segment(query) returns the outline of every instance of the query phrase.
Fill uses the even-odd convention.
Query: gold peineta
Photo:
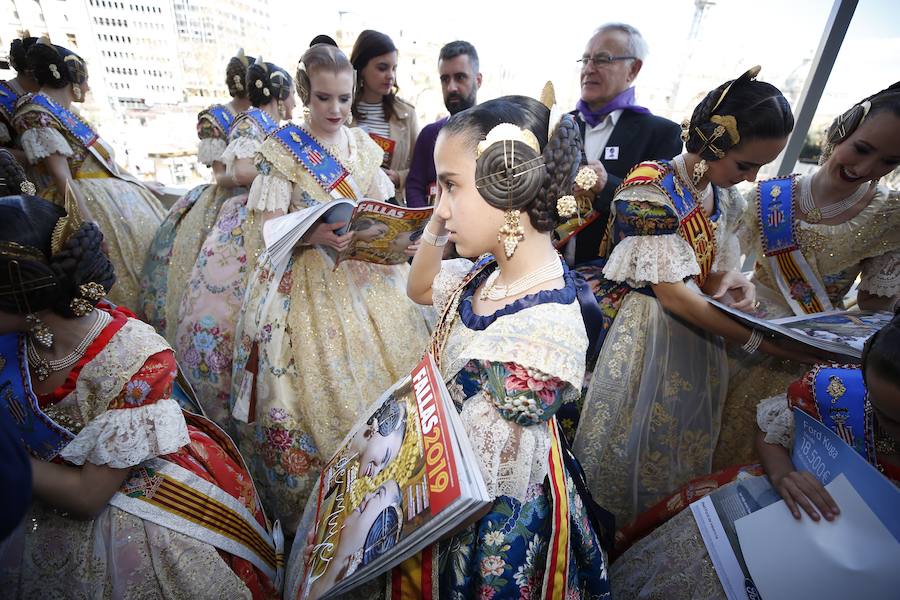
[[[541,103],[545,105],[548,109],[552,109],[556,102],[555,90],[552,81],[547,81],[544,86],[541,93],[540,98]]]
[[[67,182],[64,207],[66,214],[59,219],[54,228],[51,238],[51,251],[52,255],[58,254],[72,235],[79,230],[83,222],[83,220],[79,212],[77,202],[71,186]]]

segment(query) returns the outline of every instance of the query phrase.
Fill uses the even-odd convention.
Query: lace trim
[[[219,160],[226,148],[226,144],[224,140],[220,138],[201,138],[198,147],[198,161],[208,166],[212,166],[212,163]]]
[[[760,429],[766,434],[765,441],[771,444],[779,444],[789,449],[793,446],[795,420],[785,393],[761,401],[757,407],[757,423]]]
[[[7,143],[11,141],[11,136],[7,127],[4,123],[0,123],[0,143]]]
[[[603,270],[604,276],[613,281],[625,282],[633,288],[640,288],[649,284],[682,282],[685,278],[700,274],[700,268],[693,250],[683,238],[675,234],[647,235],[626,237],[617,244]]]
[[[59,154],[66,157],[71,157],[74,153],[72,148],[61,132],[49,127],[26,128],[20,137],[22,147],[30,163],[35,164],[53,154]]]
[[[113,468],[129,468],[156,457],[172,453],[190,442],[187,426],[178,403],[173,399],[163,399],[154,403],[134,408],[108,410],[93,420],[61,451],[60,456],[71,463],[81,465],[87,462],[97,465],[106,465]]]
[[[875,295],[885,297],[892,297],[900,293],[900,251],[894,251],[863,261],[861,267],[861,278],[858,288]]]
[[[458,287],[462,280],[471,269],[473,265],[472,261],[462,258],[447,260],[442,261],[440,272],[436,275],[432,284],[432,304],[439,315],[442,312],[450,295]]]
[[[235,137],[230,141],[219,159],[226,167],[226,174],[232,175],[235,160],[242,159],[250,159],[254,157],[262,144],[262,140],[255,139],[247,136]]]
[[[268,212],[281,210],[287,213],[289,209],[293,188],[292,182],[279,175],[265,175],[259,174],[253,181],[249,194],[247,204],[248,209],[263,212]]]
[[[489,495],[493,497],[504,495],[523,501],[527,499],[528,489],[532,484],[542,484],[547,474],[548,457],[550,442],[546,423],[530,426],[522,426],[504,419],[487,399],[479,394],[465,401],[460,415],[474,452],[479,461]]]

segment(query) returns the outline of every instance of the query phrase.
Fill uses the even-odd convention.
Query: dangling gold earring
[[[72,91],[74,99],[79,102],[81,101],[83,96],[81,88],[79,84],[76,83],[72,85]]]
[[[26,323],[29,329],[31,337],[36,343],[46,349],[52,348],[54,340],[54,334],[40,319],[35,313],[31,313],[26,316]]]
[[[521,225],[520,216],[520,211],[517,209],[510,209],[505,212],[505,223],[500,229],[498,235],[498,241],[503,243],[505,254],[508,259],[512,257],[520,241],[524,240],[524,229]]]
[[[708,170],[708,165],[705,159],[701,159],[698,163],[696,163],[693,169],[693,175],[692,179],[695,186],[697,186],[704,176]]]
[[[690,134],[689,129],[690,131],[690,122],[688,119],[684,119],[681,124],[681,139],[683,143],[687,143]]]

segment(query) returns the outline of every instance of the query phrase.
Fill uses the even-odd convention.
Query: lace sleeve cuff
[[[261,212],[270,212],[281,210],[286,214],[289,210],[290,202],[293,189],[293,183],[278,175],[270,175],[260,174],[254,180],[250,190],[247,205],[249,210],[255,210]]]
[[[198,150],[198,161],[210,167],[214,161],[219,161],[226,148],[225,141],[219,138],[202,138],[199,143]]]
[[[252,159],[258,151],[261,144],[261,141],[245,136],[241,136],[234,139],[228,143],[219,160],[225,165],[226,170],[226,174],[233,175],[234,162],[239,159]]]
[[[108,410],[89,423],[59,454],[62,458],[72,463],[81,465],[87,462],[97,465],[104,465],[114,468],[129,468],[156,457],[174,452],[190,442],[187,427],[179,405],[174,399],[163,399],[153,403],[134,408],[114,409]]]
[[[626,237],[617,244],[603,270],[603,274],[610,280],[627,283],[634,288],[644,287],[648,284],[681,282],[686,278],[700,273],[700,268],[693,251],[689,244],[677,234],[666,234],[662,235],[642,235]]]
[[[48,127],[27,128],[22,132],[21,139],[22,147],[30,163],[35,164],[47,157],[56,153],[70,158],[74,153],[70,145],[63,135],[55,129]]]
[[[785,393],[761,401],[757,407],[757,423],[759,427],[765,434],[765,442],[772,444],[778,444],[791,449],[794,436],[794,417]]]
[[[466,259],[459,258],[455,259],[442,261],[441,269],[435,278],[432,284],[432,303],[437,313],[440,314],[449,298],[450,294],[454,291],[471,268],[473,263]]]
[[[900,251],[893,251],[877,257],[870,258],[862,262],[859,289],[878,296],[887,297],[892,297],[900,293]]]

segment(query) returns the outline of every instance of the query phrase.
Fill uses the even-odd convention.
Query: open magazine
[[[340,594],[386,571],[463,525],[490,502],[478,463],[449,394],[429,354],[411,373],[393,386],[376,402],[343,442],[341,448],[324,467],[315,495],[314,540],[296,598],[315,599]]]
[[[282,267],[287,263],[294,248],[308,231],[319,222],[333,223],[346,222],[347,226],[335,231],[339,236],[351,230],[355,232],[354,240],[344,252],[331,254],[337,265],[344,260],[357,260],[388,265],[401,264],[408,260],[404,250],[419,238],[433,212],[433,208],[408,208],[368,199],[357,201],[344,198],[302,209],[268,220],[263,227],[263,238],[269,258],[276,267]]]
[[[892,315],[887,312],[859,311],[834,311],[769,320],[759,318],[731,307],[706,295],[706,300],[733,318],[747,326],[757,329],[770,336],[789,338],[810,347],[816,355],[829,354],[831,359],[840,362],[859,363],[865,341],[890,321]]]
[[[843,511],[833,523],[813,523],[805,513],[799,521],[794,520],[768,478],[741,473],[735,485],[726,486],[692,503],[690,507],[718,577],[729,600],[771,600],[776,598],[827,597],[888,597],[897,589],[900,557],[900,490],[835,433],[802,411],[794,408],[795,438],[791,460],[797,468],[812,473],[828,490]],[[836,592],[840,586],[847,585],[858,591],[868,589],[871,593],[849,594],[841,593],[808,595],[813,580]],[[854,531],[866,537],[866,543],[854,543],[850,537]],[[891,590],[887,596],[876,590]],[[824,578],[836,578],[826,583]]]

